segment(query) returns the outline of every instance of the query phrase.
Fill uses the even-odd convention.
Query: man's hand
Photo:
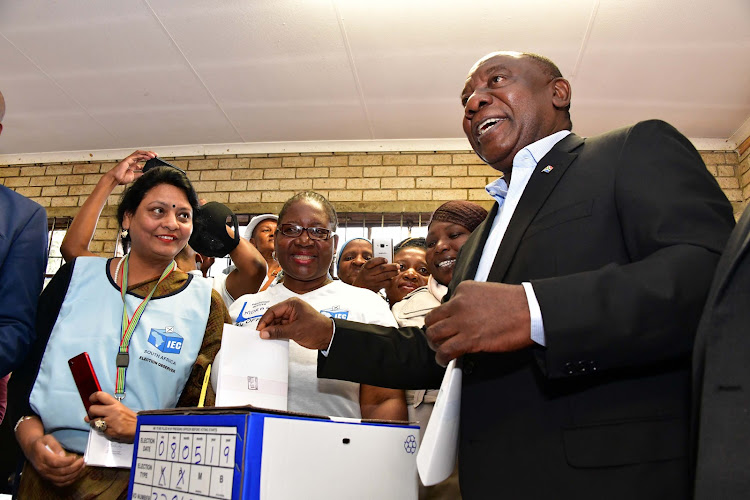
[[[332,319],[321,314],[308,304],[297,298],[290,298],[269,308],[261,318],[257,326],[261,339],[290,339],[295,341],[300,345],[309,349],[327,350],[330,344],[333,333]]]
[[[444,367],[449,361],[466,353],[515,351],[533,345],[530,335],[530,315],[525,292],[522,285],[511,285],[470,281],[464,281],[457,286],[450,300],[434,309],[425,317],[426,335],[436,353],[436,361]]]
[[[32,442],[30,448],[24,451],[32,465],[40,475],[56,486],[61,487],[72,484],[80,475],[84,467],[83,457],[73,453],[67,454],[58,441],[52,435],[46,434]]]
[[[136,429],[136,414],[111,395],[104,392],[95,392],[90,397],[91,404],[88,415],[84,420],[90,423],[94,428],[94,422],[98,419],[103,419],[107,425],[106,431],[104,433],[108,438],[129,443],[133,443]]]
[[[388,263],[386,259],[381,257],[371,259],[364,264],[354,280],[353,285],[360,288],[365,288],[377,293],[380,290],[388,285],[391,279],[397,275],[399,270],[398,264]]]
[[[121,161],[109,172],[117,181],[121,185],[129,184],[142,175],[142,165],[139,165],[139,162],[144,162],[157,156],[155,152],[138,150],[133,153]]]

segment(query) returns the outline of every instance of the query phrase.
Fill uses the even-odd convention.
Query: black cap
[[[193,231],[188,244],[199,254],[210,257],[223,257],[230,253],[239,243],[240,238],[237,217],[227,206],[217,202],[209,202],[199,208],[194,218]],[[234,238],[230,237],[226,230],[227,220],[230,219],[234,230]]]

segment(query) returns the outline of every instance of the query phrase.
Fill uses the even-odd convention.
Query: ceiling
[[[28,153],[108,150],[183,145],[233,145],[231,152],[257,144],[315,141],[367,144],[393,140],[423,140],[421,149],[439,149],[441,144],[469,146],[461,132],[459,94],[468,70],[478,58],[494,50],[532,51],[554,59],[573,86],[572,117],[576,133],[590,135],[647,118],[664,118],[693,139],[714,139],[732,148],[748,135],[750,108],[750,0],[459,0],[211,0],[3,0],[0,4],[0,87],[8,104],[0,146],[0,158],[28,158]]]

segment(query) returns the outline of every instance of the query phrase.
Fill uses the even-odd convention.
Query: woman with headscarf
[[[487,217],[487,211],[479,205],[466,201],[450,201],[440,206],[432,215],[425,240],[427,267],[430,273],[426,286],[414,290],[392,306],[393,314],[400,326],[424,326],[424,316],[440,304],[447,291],[447,286],[451,281],[458,253],[473,231]],[[437,398],[438,390],[411,390],[406,392],[407,404],[410,420],[419,421],[422,438]],[[457,473],[455,471],[448,479],[434,486],[425,488],[420,484],[419,499],[453,499],[460,498]]]

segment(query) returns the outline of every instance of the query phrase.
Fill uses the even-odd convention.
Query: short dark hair
[[[330,202],[322,195],[313,191],[304,191],[294,195],[285,202],[278,216],[278,223],[280,228],[283,218],[291,205],[299,201],[308,201],[320,204],[326,213],[330,224],[332,224],[334,231],[338,226],[338,220],[336,211]]]
[[[524,52],[522,55],[529,58],[533,59],[538,65],[546,74],[552,78],[561,78],[562,74],[557,65],[547,57],[538,54],[532,53],[528,53]]]
[[[426,251],[426,243],[425,238],[421,237],[409,237],[396,244],[393,251],[394,255],[403,249],[411,247],[425,249]]]
[[[538,54],[523,52],[522,55],[533,60],[542,71],[551,78],[562,78],[562,74],[557,65],[553,61],[546,57]],[[571,129],[572,127],[572,122],[570,116],[570,102],[563,110],[566,114],[568,121],[571,122]]]
[[[150,170],[137,179],[134,183],[124,190],[121,196],[117,211],[117,221],[121,228],[126,213],[130,213],[134,214],[143,199],[150,190],[161,184],[168,184],[176,187],[184,192],[193,211],[193,216],[197,213],[199,206],[199,202],[198,197],[189,179],[182,172],[170,167],[157,167]],[[122,242],[123,250],[127,252],[130,245],[130,235],[122,237]]]

